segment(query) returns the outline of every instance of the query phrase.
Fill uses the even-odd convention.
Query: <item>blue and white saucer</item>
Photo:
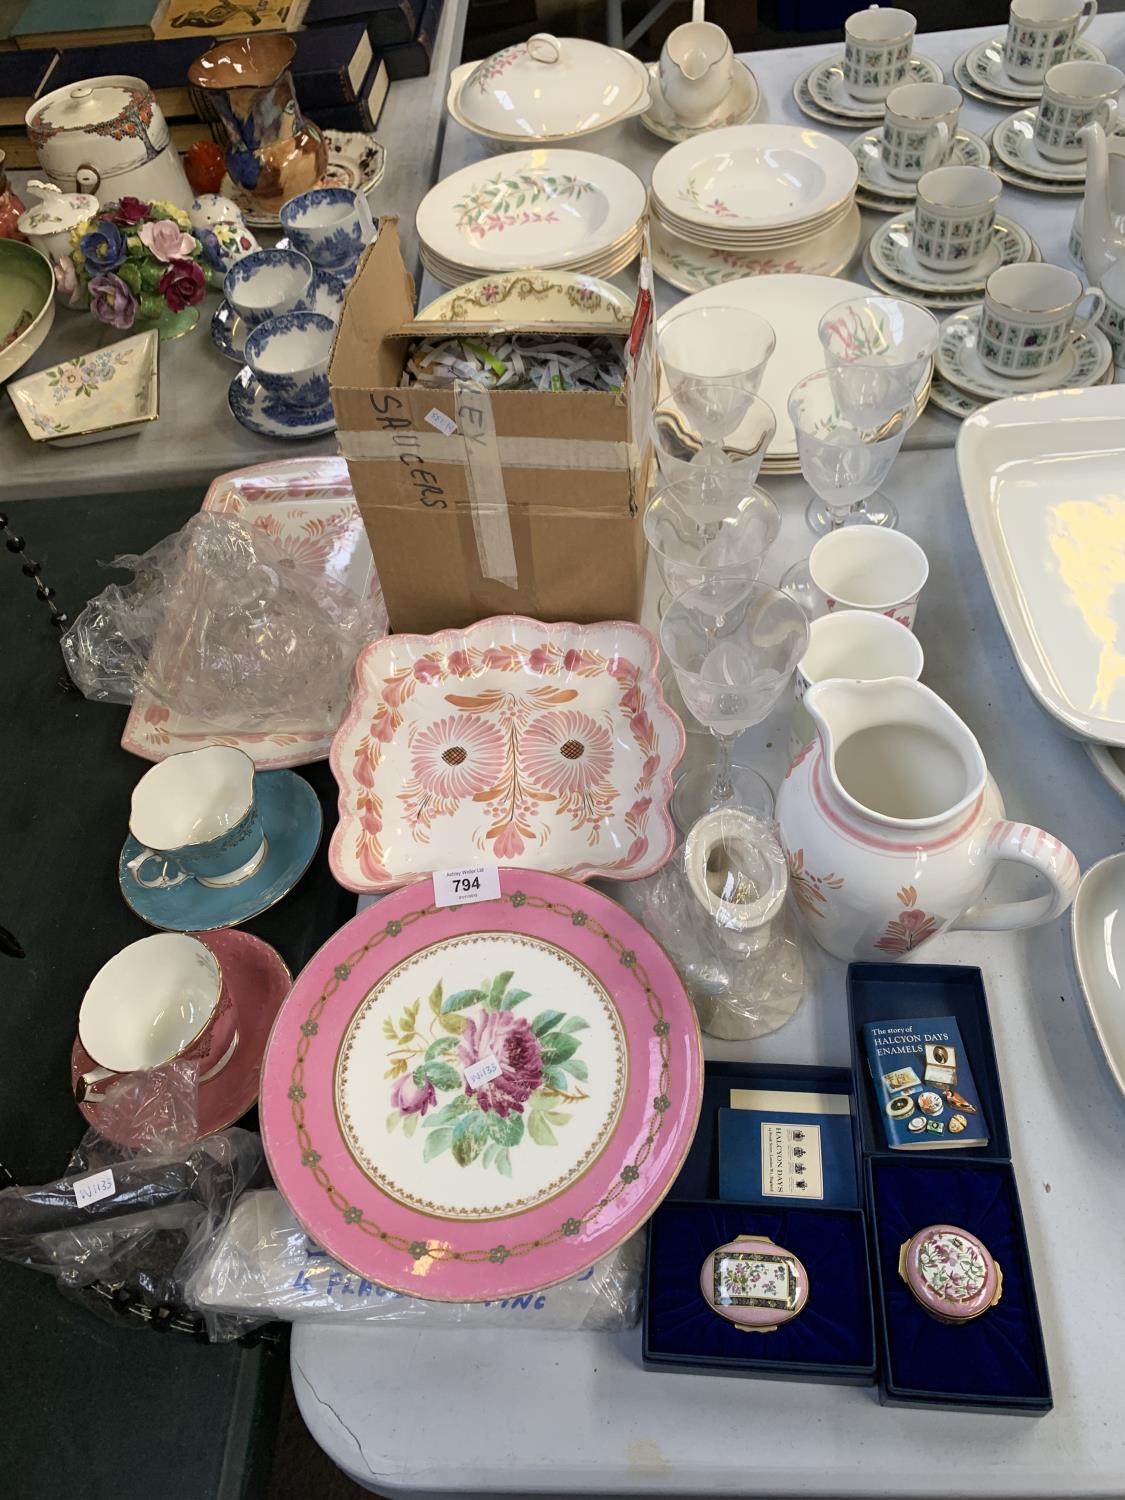
[[[334,276],[346,285],[353,277],[358,267],[359,257],[347,267],[334,269],[327,273]],[[275,248],[280,249],[293,248],[288,236],[284,236],[276,242]],[[322,268],[317,267],[314,261],[314,269],[319,270]]]
[[[313,438],[335,431],[336,421],[331,400],[318,407],[306,408],[286,404],[265,390],[249,366],[244,366],[231,383],[228,392],[228,405],[236,420],[249,430],[263,436],[297,440]]]
[[[245,341],[249,330],[240,315],[224,298],[213,315],[211,322],[211,337],[216,347],[225,357],[241,364],[244,360]],[[346,283],[333,273],[314,268],[314,280],[308,296],[297,305],[297,310],[309,310],[321,313],[338,323],[342,312]]]
[[[129,835],[119,857],[119,886],[128,905],[146,923],[161,930],[189,932],[204,931],[236,926],[274,905],[295,886],[313,859],[322,835],[321,806],[311,786],[294,771],[283,769],[256,773],[255,789],[267,842],[266,857],[256,873],[238,885],[222,888],[206,886],[193,879],[172,887],[146,888],[136,881],[127,863],[143,851],[143,845]]]

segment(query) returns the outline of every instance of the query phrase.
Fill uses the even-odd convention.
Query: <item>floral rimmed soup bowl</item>
[[[614,621],[592,625],[546,624],[518,616],[501,616],[430,636],[394,635],[370,644],[358,658],[349,709],[333,742],[330,759],[340,789],[338,825],[331,841],[330,865],[339,883],[356,892],[386,891],[438,870],[478,864],[516,864],[569,876],[638,879],[658,869],[671,854],[676,837],[668,810],[673,771],[684,751],[684,729],[664,699],[656,673],[659,656],[654,637],[636,624]]]

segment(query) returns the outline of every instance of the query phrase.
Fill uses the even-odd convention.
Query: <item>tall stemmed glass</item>
[[[659,612],[667,607],[668,600],[688,590],[716,584],[721,607],[724,587],[731,582],[757,580],[766,552],[776,538],[781,526],[779,510],[764,490],[754,487],[731,506],[728,512],[711,521],[701,514],[694,482],[684,478],[657,491],[647,507],[644,520],[645,534],[667,591]]]
[[[747,415],[776,342],[772,326],[758,315],[739,307],[709,306],[673,310],[659,321],[656,344],[670,390],[703,439],[700,461],[713,467],[725,463],[724,440],[737,430]]]
[[[847,366],[810,375],[793,387],[787,407],[795,430],[802,474],[815,493],[806,510],[807,525],[818,536],[847,524],[897,525],[897,507],[878,490],[887,476],[915,413],[914,393],[897,370],[861,369]]]
[[[670,603],[660,624],[660,640],[688,710],[717,740],[718,754],[714,766],[698,765],[684,772],[676,784],[672,806],[676,825],[685,833],[703,814],[728,805],[746,807],[766,818],[773,816],[774,795],[762,776],[750,767],[732,765],[733,742],[740,733],[765,719],[784,692],[809,640],[809,621],[800,606],[769,585],[735,581],[688,590]]]
[[[847,371],[847,378],[839,377],[834,383],[838,401],[848,402],[850,391],[877,388],[881,371],[896,371],[915,395],[915,415],[920,414],[928,389],[941,327],[932,313],[914,303],[894,297],[873,295],[846,299],[829,309],[819,321],[818,332],[828,370]]]
[[[764,458],[776,431],[776,418],[770,406],[758,395],[752,395],[743,420],[722,446],[723,464],[709,464],[704,457],[705,440],[674,400],[665,401],[656,408],[653,419],[654,450],[661,475],[666,484],[683,482],[691,486],[695,494],[694,505],[701,520],[712,526],[733,513],[746,498],[756,493],[756,483]]]

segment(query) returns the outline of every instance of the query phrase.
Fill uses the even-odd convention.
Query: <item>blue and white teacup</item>
[[[243,258],[228,271],[224,281],[224,297],[250,328],[265,319],[288,312],[298,306],[308,294],[313,281],[313,266],[308,257],[294,249],[258,250]]]
[[[941,167],[925,173],[918,182],[913,224],[913,248],[916,259],[923,265],[940,272],[958,272],[968,269],[981,259],[989,245],[1002,188],[1002,181],[987,168],[957,165]]]
[[[1010,265],[996,270],[987,280],[976,349],[983,366],[999,375],[1019,379],[1046,374],[1060,362],[1072,331],[1081,331],[1096,321],[1105,308],[1105,296],[1099,288],[1085,287],[1074,271],[1047,263]],[[1090,312],[1080,317],[1076,316],[1079,304],[1087,298],[1093,299]]]
[[[320,268],[335,271],[349,268],[375,236],[375,225],[365,195],[340,185],[312,189],[287,201],[280,209],[280,221],[293,247],[305,254]]]
[[[1125,73],[1110,63],[1069,61],[1050,68],[1046,76],[1034,126],[1034,143],[1044,157],[1058,162],[1071,163],[1084,161],[1087,147],[1077,132],[1095,122],[1101,124],[1107,135],[1112,134],[1119,112],[1119,95],[1125,83]]]
[[[302,310],[269,319],[255,327],[246,339],[244,352],[246,360],[265,389],[288,405],[307,408],[320,407],[329,401],[328,367],[337,328],[332,319],[322,314]]]
[[[255,795],[255,764],[245,753],[233,747],[213,746],[173,755],[148,770],[133,790],[129,828],[134,838],[146,848],[131,859],[128,866],[137,884],[147,888],[170,888],[193,878],[206,886],[221,888],[237,885],[257,872],[266,857],[267,844]],[[159,873],[148,879],[141,871],[152,860],[161,866]]]

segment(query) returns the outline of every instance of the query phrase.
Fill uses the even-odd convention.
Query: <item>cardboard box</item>
[[[399,385],[409,340],[401,331],[413,316],[416,294],[401,257],[396,220],[387,218],[349,288],[329,374],[340,445],[370,542],[394,631],[428,633],[496,614],[517,613],[548,621],[639,620],[646,562],[642,514],[651,456],[649,437],[653,367],[651,317],[643,324],[624,393],[437,391]],[[426,329],[434,334],[451,326],[434,323]]]

